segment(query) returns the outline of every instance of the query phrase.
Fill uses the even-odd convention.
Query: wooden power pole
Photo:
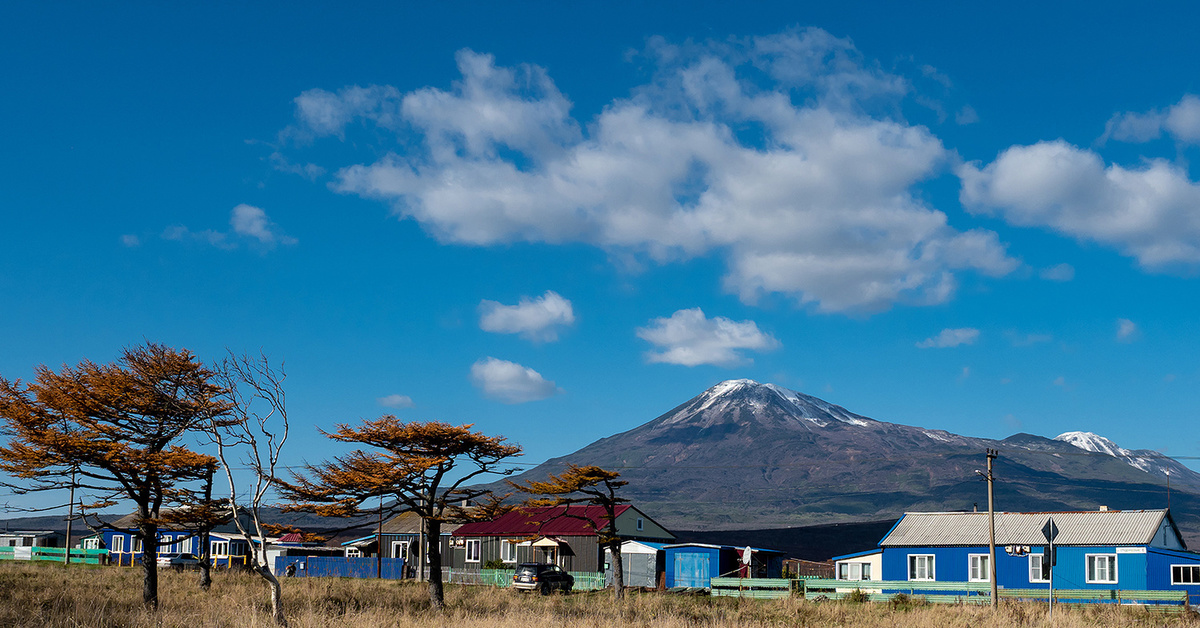
[[[998,608],[998,588],[996,574],[996,551],[995,528],[994,489],[993,461],[998,455],[998,450],[987,449],[987,470],[989,525],[989,561],[991,597],[991,607]]]

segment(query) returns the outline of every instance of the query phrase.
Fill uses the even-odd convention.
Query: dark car
[[[556,565],[544,563],[521,563],[517,568],[513,578],[513,588],[518,590],[531,591],[537,590],[545,596],[558,589],[564,593],[569,593],[574,583],[574,578],[569,574]]]

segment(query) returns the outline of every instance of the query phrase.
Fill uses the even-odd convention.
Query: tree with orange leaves
[[[0,451],[0,469],[28,483],[10,486],[17,493],[60,489],[74,471],[82,478],[77,484],[100,500],[92,507],[103,507],[127,498],[136,508],[136,536],[142,540],[144,563],[143,603],[149,610],[157,609],[157,561],[158,531],[164,509],[199,502],[195,485],[214,471],[218,460],[178,444],[181,439],[227,417],[230,406],[223,399],[224,389],[210,382],[214,374],[188,352],[153,343],[124,350],[118,362],[102,365],[85,360],[75,367],[65,366],[57,373],[44,366],[37,367],[35,381],[25,384],[0,378],[0,417],[11,440]]]
[[[490,491],[468,485],[485,474],[509,475],[517,469],[500,467],[508,459],[521,455],[521,447],[507,443],[505,438],[488,436],[471,430],[472,424],[456,426],[441,422],[403,422],[390,414],[377,419],[365,421],[360,428],[340,423],[334,433],[324,433],[331,439],[370,446],[371,450],[358,449],[327,462],[306,466],[305,472],[293,474],[293,482],[281,484],[281,492],[292,501],[287,510],[312,512],[324,516],[388,516],[412,511],[424,519],[428,538],[429,592],[431,602],[436,609],[445,608],[439,539],[442,522],[458,522],[495,516],[503,508],[497,498],[489,500],[480,508],[462,508],[465,502],[493,496]],[[384,498],[393,498],[392,504],[381,504]],[[370,507],[378,499],[380,507]]]
[[[565,507],[560,511],[555,511],[547,521],[539,522],[543,525],[555,519],[574,518],[586,522],[597,534],[599,544],[608,549],[612,557],[614,599],[624,598],[623,566],[621,556],[621,541],[616,528],[617,506],[630,500],[617,496],[616,491],[629,483],[618,479],[620,474],[592,465],[582,467],[568,462],[568,470],[557,476],[551,474],[546,481],[531,481],[523,485],[509,481],[509,485],[521,492],[545,497],[528,499],[517,508],[526,509]],[[571,505],[591,505],[603,507],[605,514],[600,518],[605,524],[600,528],[594,519],[571,512]]]

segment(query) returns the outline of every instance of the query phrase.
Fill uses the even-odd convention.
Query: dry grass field
[[[1072,628],[1103,626],[1200,626],[1195,615],[1162,616],[1133,608],[1098,607],[1056,607],[1053,625],[1047,621],[1045,605],[1006,603],[996,613],[985,607],[935,606],[919,605],[897,608],[889,604],[864,604],[795,600],[759,601],[635,592],[623,603],[614,603],[606,591],[544,597],[488,587],[448,586],[445,613],[431,611],[423,585],[407,582],[341,579],[294,579],[285,581],[284,594],[291,626],[355,628],[411,627],[492,628],[552,626],[593,628],[776,627],[919,628],[1049,626]],[[159,611],[151,614],[140,609],[140,570],[9,562],[0,563],[0,627],[149,627],[182,628],[271,626],[265,586],[251,575],[216,573],[212,590],[204,593],[196,584],[196,573],[162,573]]]

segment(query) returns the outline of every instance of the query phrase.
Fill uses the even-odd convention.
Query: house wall
[[[841,564],[847,564],[856,563],[861,565],[865,564],[870,566],[870,577],[862,580],[882,580],[883,568],[882,552],[877,552],[872,554],[835,561],[834,572],[836,578],[841,578]]]
[[[501,543],[510,537],[488,536],[490,537],[456,537],[452,551],[449,555],[451,568],[460,569],[480,568],[490,560],[501,560]],[[571,572],[603,572],[603,566],[600,548],[595,536],[555,536],[566,543],[571,552],[560,549],[557,564],[565,570]],[[544,553],[538,548],[526,546],[519,546],[515,563],[511,562],[506,564],[513,565],[520,562],[544,562]],[[481,540],[480,562],[466,562],[466,544],[468,540]],[[457,545],[461,539],[462,547]]]
[[[1171,567],[1177,565],[1200,565],[1200,555],[1189,552],[1160,550],[1151,548],[1146,555],[1147,563],[1146,581],[1148,589],[1157,590],[1184,590],[1188,592],[1193,604],[1200,600],[1200,583],[1190,584],[1172,584]]]
[[[1065,546],[1056,548],[1057,560],[1053,572],[1054,587],[1062,589],[1118,589],[1140,590],[1148,588],[1147,549],[1143,546],[1122,547],[1108,546],[1089,547]],[[966,582],[969,578],[969,556],[973,554],[988,554],[988,546],[931,548],[885,548],[882,557],[882,580],[908,581],[908,556],[916,554],[935,556],[935,580],[942,582]],[[1030,582],[1030,555],[1010,556],[999,546],[996,555],[997,585],[1006,588],[1049,588],[1049,582]],[[1115,554],[1117,561],[1117,583],[1087,583],[1087,556],[1092,554]],[[1044,547],[1036,547],[1030,554],[1041,556],[1044,551]],[[1167,582],[1171,581],[1168,567],[1163,570]]]
[[[653,521],[635,508],[630,508],[616,518],[618,535],[624,540],[642,540],[656,542],[669,542],[675,539],[674,535]],[[642,523],[642,530],[637,528],[639,518]]]

